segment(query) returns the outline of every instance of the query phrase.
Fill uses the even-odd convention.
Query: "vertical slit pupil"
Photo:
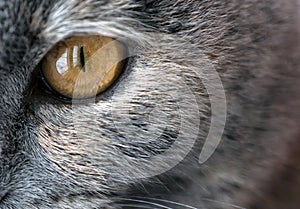
[[[80,61],[82,68],[82,69],[85,73],[85,60],[84,51],[84,47],[80,47]]]

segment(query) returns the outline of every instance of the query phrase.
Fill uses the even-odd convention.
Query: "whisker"
[[[125,204],[118,203],[118,206],[125,207],[125,206],[129,207],[142,208],[151,208],[153,209],[153,206],[155,206],[159,208],[170,209],[172,209],[172,207],[168,207],[168,206],[153,202],[147,201],[148,200],[160,202],[164,203],[171,204],[182,207],[192,209],[198,209],[198,208],[188,205],[181,203],[163,199],[148,197],[132,196],[132,198],[125,198],[121,197],[115,198],[111,198],[114,200],[125,201],[129,201],[139,203],[141,203],[141,205],[133,204]],[[204,201],[206,201],[214,203],[221,205],[228,206],[238,209],[246,209],[246,208],[236,205],[229,203],[216,200],[214,200],[206,198],[200,198]],[[132,199],[135,198],[137,199]],[[145,204],[147,205],[143,205],[144,204]]]
[[[159,209],[157,208],[153,208],[153,206],[138,205],[132,204],[114,204],[115,206],[122,207],[138,208],[151,209]]]
[[[135,196],[135,198],[145,199],[150,200],[163,202],[173,204],[179,206],[181,206],[192,209],[199,209],[195,207],[194,207],[181,203],[175,202],[168,200],[161,199],[155,198],[145,197],[141,197]]]
[[[172,208],[156,203],[151,202],[143,200],[135,199],[127,198],[123,198],[119,197],[121,198],[112,198],[112,200],[122,200],[135,202],[147,204],[154,206],[159,206],[157,207],[168,209],[172,209]]]
[[[220,201],[216,200],[214,200],[206,198],[201,198],[202,200],[210,202],[218,203],[219,204],[233,207],[237,209],[246,209],[246,208],[239,206],[233,204]]]

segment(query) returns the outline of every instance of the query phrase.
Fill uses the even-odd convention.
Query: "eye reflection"
[[[75,67],[79,64],[78,61],[78,51],[79,47],[78,46],[74,46],[73,51],[73,67]]]
[[[66,72],[67,72],[68,68],[67,61],[67,49],[66,52],[57,60],[56,64],[56,68],[58,72],[62,75],[63,74]]]

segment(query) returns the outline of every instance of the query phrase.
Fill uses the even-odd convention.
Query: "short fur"
[[[145,1],[123,0],[110,1],[102,0],[52,0],[2,0],[0,4],[0,93],[0,208],[102,208],[107,207],[118,208],[121,204],[117,198],[122,198],[129,207],[128,197],[139,196],[158,198],[206,208],[226,208],[229,204],[251,208],[297,208],[297,198],[300,178],[291,176],[300,174],[298,162],[289,160],[298,156],[298,149],[292,149],[290,156],[286,154],[294,146],[299,146],[298,117],[300,65],[299,14],[299,2],[295,0],[212,0]],[[135,51],[127,70],[113,87],[98,97],[96,102],[71,105],[46,94],[39,88],[38,79],[39,63],[48,50],[58,42],[70,36],[96,34],[113,37],[127,43],[129,48]],[[200,52],[205,54],[221,77],[226,94],[228,109],[226,125],[221,144],[211,158],[201,166],[197,159],[209,129],[211,114],[209,98],[205,85],[199,76],[201,63]],[[180,116],[177,109],[180,102],[187,109],[191,108],[188,98],[184,93],[184,87],[177,79],[183,79],[195,97],[201,123],[193,124],[195,112],[187,112],[189,133],[200,130],[193,151],[175,168],[154,178],[138,179],[134,175],[147,177],[152,166],[164,167],[168,163],[164,161],[135,169],[139,162],[147,162],[148,158],[158,155],[177,139],[180,126]],[[159,121],[152,121],[157,132],[163,133],[155,143],[145,143],[150,134],[147,113],[154,109],[158,104],[168,118],[167,126]],[[183,92],[175,97],[170,92]],[[187,144],[181,142],[183,153]],[[128,115],[122,115],[122,110],[128,110]],[[136,200],[133,204],[142,204]]]

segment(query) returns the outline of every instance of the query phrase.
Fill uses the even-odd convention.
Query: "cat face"
[[[142,21],[149,17],[144,16],[138,17],[144,6],[130,1],[106,2],[102,1],[44,2],[15,2],[4,2],[2,36],[3,52],[1,56],[2,79],[1,83],[3,108],[1,131],[1,151],[3,172],[1,173],[2,203],[5,207],[17,206],[21,204],[29,207],[40,204],[51,207],[84,206],[86,204],[98,206],[107,201],[107,195],[113,192],[124,190],[124,186],[135,182],[140,178],[157,175],[177,164],[188,152],[186,146],[192,146],[189,137],[197,138],[200,115],[199,108],[206,109],[205,99],[198,104],[194,95],[204,91],[201,86],[196,86],[192,93],[189,89],[189,83],[197,79],[197,69],[193,66],[195,54],[190,54],[191,58],[181,59],[191,53],[185,44],[178,42],[179,37],[154,30]],[[71,37],[82,36],[99,35],[113,38],[125,45],[128,51],[127,62],[120,77],[108,90],[87,100],[75,100],[63,98],[46,88],[42,60],[57,43]],[[176,146],[182,147],[176,152],[152,163],[151,157],[161,154],[171,146],[179,136],[183,138]],[[184,47],[181,53],[174,54],[179,44]],[[190,77],[188,82],[183,80],[184,73]],[[184,125],[180,109],[185,112]],[[75,197],[74,202],[69,200],[70,195]],[[181,134],[183,124],[187,130]],[[77,203],[77,196],[81,200]]]
[[[180,191],[177,186],[167,195],[161,195],[164,191],[154,192],[154,196],[172,200],[189,202],[196,207],[218,207],[206,200],[198,201],[200,196],[218,200],[229,199],[233,204],[237,188],[247,187],[247,178],[251,175],[246,167],[256,168],[263,157],[261,151],[265,145],[259,138],[252,138],[253,134],[261,134],[265,126],[268,105],[276,102],[270,94],[272,87],[279,82],[265,75],[278,73],[269,70],[268,59],[274,59],[270,49],[274,46],[273,39],[282,41],[285,48],[289,46],[282,37],[271,37],[273,30],[281,31],[291,19],[285,14],[293,6],[278,7],[282,3],[274,0],[274,6],[261,2],[246,1],[250,8],[235,7],[234,2],[178,1],[174,4],[168,1],[134,1],[130,0],[112,1],[23,1],[13,0],[0,3],[1,34],[0,71],[1,76],[0,85],[1,96],[0,103],[0,204],[1,208],[37,207],[48,208],[91,208],[108,206],[120,195],[130,195],[128,186],[150,183],[158,180],[153,176],[159,176],[161,185],[167,185],[161,176],[167,175],[168,183],[173,176],[185,179],[181,197],[173,197],[173,193]],[[65,95],[53,89],[53,84],[47,80],[43,63],[47,56],[61,44],[66,44],[68,40],[94,36],[112,38],[114,43],[121,43],[127,51],[116,60],[124,63],[120,73],[106,89],[83,99]],[[222,138],[223,140],[211,161],[206,161],[216,149]],[[92,55],[96,58],[104,49],[100,48]],[[93,87],[100,84],[92,79],[89,84]],[[74,91],[82,91],[82,85],[75,86]],[[80,53],[81,64],[85,62],[85,57]],[[207,163],[201,167],[199,161]],[[223,193],[225,187],[229,193]],[[135,202],[137,207],[142,202]],[[223,135],[226,119],[227,124]],[[80,83],[80,77],[75,83]]]

